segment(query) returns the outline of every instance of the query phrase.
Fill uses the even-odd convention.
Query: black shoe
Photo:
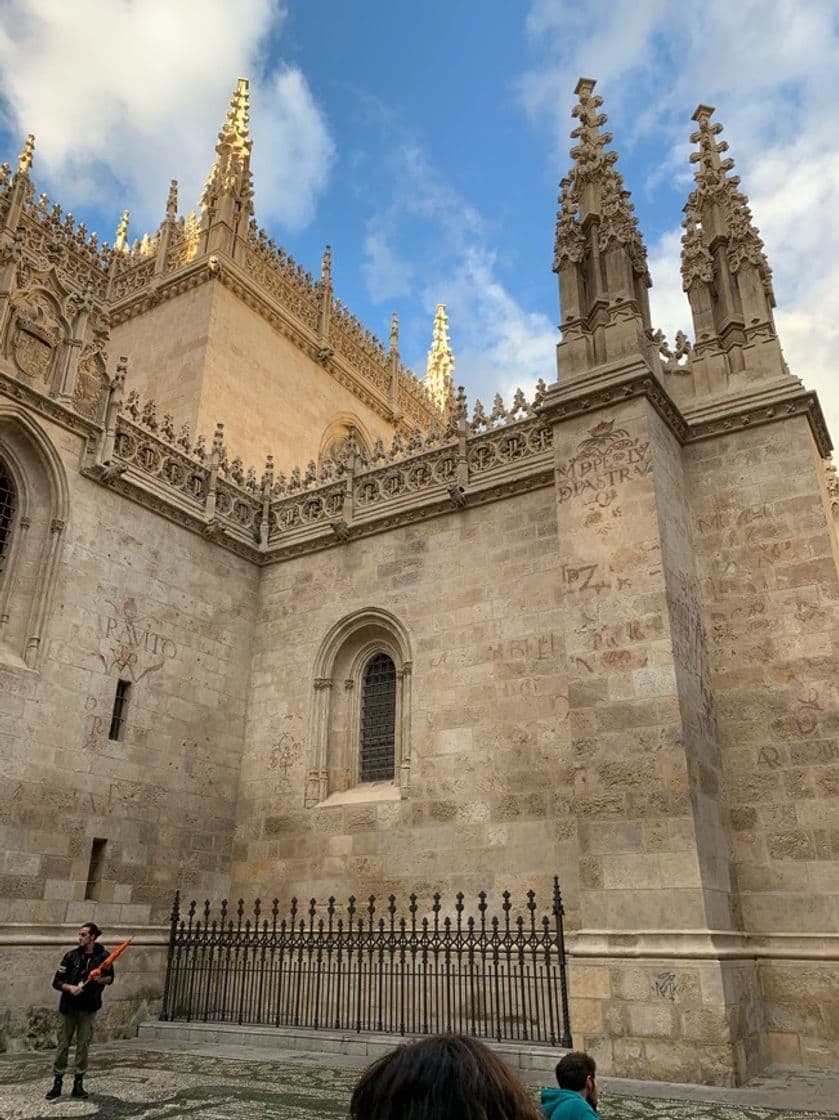
[[[71,1096],[75,1098],[87,1099],[89,1095],[83,1085],[83,1075],[75,1075],[74,1080]]]
[[[62,1092],[63,1079],[61,1075],[55,1075],[53,1084],[49,1091],[45,1095],[45,1099],[49,1100],[53,1100],[59,1097]]]

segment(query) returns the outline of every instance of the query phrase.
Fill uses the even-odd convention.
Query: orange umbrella
[[[113,950],[99,965],[92,969],[83,983],[80,987],[84,987],[87,983],[100,977],[103,971],[111,965],[129,945],[133,941],[133,937],[130,937]]]

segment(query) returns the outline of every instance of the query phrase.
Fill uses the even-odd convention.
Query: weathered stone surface
[[[745,199],[721,162],[708,107],[696,111],[701,173],[688,205],[683,269],[697,336],[669,347],[650,322],[645,248],[604,135],[593,82],[581,80],[572,175],[564,185],[555,246],[563,315],[559,382],[486,411],[451,395],[451,359],[438,311],[431,397],[400,363],[396,322],[389,351],[333,299],[330,255],[316,283],[252,227],[248,136],[239,135],[231,181],[214,165],[199,223],[166,222],[145,249],[87,252],[34,201],[26,167],[0,189],[0,460],[18,499],[0,575],[0,836],[0,952],[4,1046],[44,1046],[54,1037],[52,970],[81,920],[139,936],[101,1017],[106,1036],[127,1035],[160,996],[165,924],[176,888],[187,898],[338,898],[417,894],[425,914],[435,893],[488,891],[491,913],[509,889],[517,917],[531,887],[544,908],[559,875],[566,910],[575,1037],[610,1073],[731,1082],[774,1059],[828,1063],[839,1041],[835,964],[839,939],[839,695],[836,488],[818,404],[785,369],[775,332],[768,269]],[[365,771],[363,729],[371,708],[367,674],[378,658],[390,690],[378,730],[387,755],[381,773]],[[129,355],[128,384],[159,400],[140,402],[103,356],[108,345]],[[270,450],[278,458],[259,477],[246,466]],[[129,689],[124,711],[114,710],[119,680]],[[71,312],[81,335],[65,338]]]

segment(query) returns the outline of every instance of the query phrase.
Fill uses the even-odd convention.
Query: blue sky
[[[671,336],[679,327],[692,334],[678,269],[680,211],[690,187],[690,117],[698,101],[715,104],[774,269],[779,331],[792,371],[817,390],[839,439],[839,382],[834,369],[839,337],[839,107],[837,6],[820,0],[679,4],[664,0],[616,0],[598,7],[559,0],[452,2],[298,0],[0,0],[0,149],[13,159],[24,132],[36,132],[35,184],[110,240],[122,207],[131,210],[133,236],[154,228],[162,216],[169,179],[179,179],[184,212],[196,203],[235,78],[250,77],[257,217],[273,237],[315,272],[325,243],[332,244],[337,295],[385,339],[392,309],[401,315],[403,357],[422,374],[436,302],[448,305],[458,381],[483,400],[555,375],[557,286],[550,270],[557,182],[568,165],[574,85],[581,74],[596,77],[650,253],[654,321]]]

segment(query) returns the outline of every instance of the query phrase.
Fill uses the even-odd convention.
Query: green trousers
[[[77,1076],[84,1075],[87,1070],[88,1053],[93,1034],[95,1011],[84,1011],[80,1010],[60,1015],[62,1020],[58,1043],[58,1047],[53,1068],[54,1075],[59,1076],[64,1074],[67,1069],[69,1052],[74,1036],[76,1040],[75,1053],[75,1072]]]

